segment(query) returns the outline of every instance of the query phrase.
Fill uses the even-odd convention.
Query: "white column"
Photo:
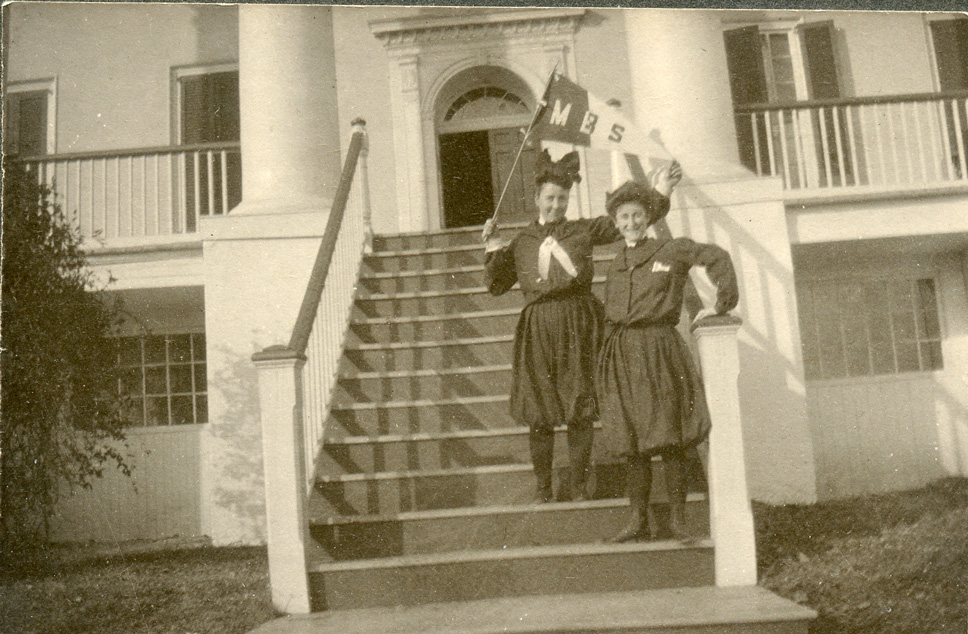
[[[395,164],[397,168],[397,191],[399,226],[401,232],[421,231],[426,230],[430,227],[427,205],[423,128],[420,101],[420,87],[417,55],[406,54],[391,58],[391,91]]]
[[[289,210],[323,209],[328,211],[340,172],[340,138],[338,126],[332,7],[245,4],[239,7],[239,60],[242,158],[243,166],[243,202],[233,213],[272,213]]]
[[[708,479],[711,533],[715,554],[715,577],[717,586],[755,585],[757,580],[754,525],[747,487],[738,387],[739,361],[737,334],[742,322],[739,318],[726,315],[706,318],[693,327],[700,354],[707,402],[712,420],[712,427],[709,440]]]
[[[272,604],[276,610],[294,615],[311,612],[306,556],[308,526],[304,507],[306,496],[306,467],[304,463],[302,413],[302,369],[306,361],[287,348],[275,346],[252,356],[258,372],[258,389],[260,404],[264,469],[269,572]]]
[[[657,129],[662,143],[682,163],[685,175],[694,179],[699,175],[732,177],[747,173],[739,161],[733,111],[721,21],[717,12],[701,10],[634,10],[625,11],[626,29],[635,122],[647,133]]]

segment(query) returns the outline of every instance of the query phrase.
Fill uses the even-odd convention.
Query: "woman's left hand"
[[[653,176],[653,181],[652,186],[656,191],[666,197],[670,196],[674,188],[682,180],[682,170],[678,161],[674,160],[669,166],[661,169]]]
[[[707,317],[715,316],[719,314],[714,308],[705,307],[699,311],[693,319],[692,322],[694,324]]]

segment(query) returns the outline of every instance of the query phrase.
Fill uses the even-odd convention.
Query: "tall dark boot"
[[[571,501],[586,501],[590,499],[587,487],[589,475],[594,431],[590,421],[584,421],[580,423],[573,423],[568,429],[567,435],[569,451]]]
[[[670,507],[670,531],[674,539],[687,544],[695,542],[697,538],[690,532],[686,518],[685,511],[686,495],[684,454],[680,449],[663,454],[662,458],[665,466],[665,476],[667,493]]]
[[[638,454],[629,458],[628,465],[627,485],[631,511],[631,516],[628,525],[617,535],[610,540],[613,543],[622,543],[632,541],[642,541],[651,539],[651,533],[648,516],[648,505],[652,481],[651,457]]]
[[[530,451],[536,479],[536,490],[534,503],[546,503],[553,501],[552,478],[553,455],[554,449],[554,432],[550,430],[538,430],[532,429],[529,436],[530,442]]]

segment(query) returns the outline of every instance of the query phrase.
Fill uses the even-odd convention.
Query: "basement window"
[[[184,333],[141,337],[121,337],[119,344],[119,359],[123,370],[119,388],[122,395],[127,397],[126,417],[133,426],[168,426],[204,423],[208,421],[205,335],[200,333]]]
[[[805,372],[807,380],[821,380],[933,371],[943,369],[939,313],[934,279],[891,279],[886,280],[810,282],[798,287],[798,296]]]

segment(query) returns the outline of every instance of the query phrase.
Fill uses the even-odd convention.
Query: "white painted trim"
[[[52,155],[57,153],[56,133],[57,113],[57,76],[49,78],[11,82],[6,84],[4,88],[6,95],[29,92],[47,92],[47,119],[46,142],[46,153]]]

